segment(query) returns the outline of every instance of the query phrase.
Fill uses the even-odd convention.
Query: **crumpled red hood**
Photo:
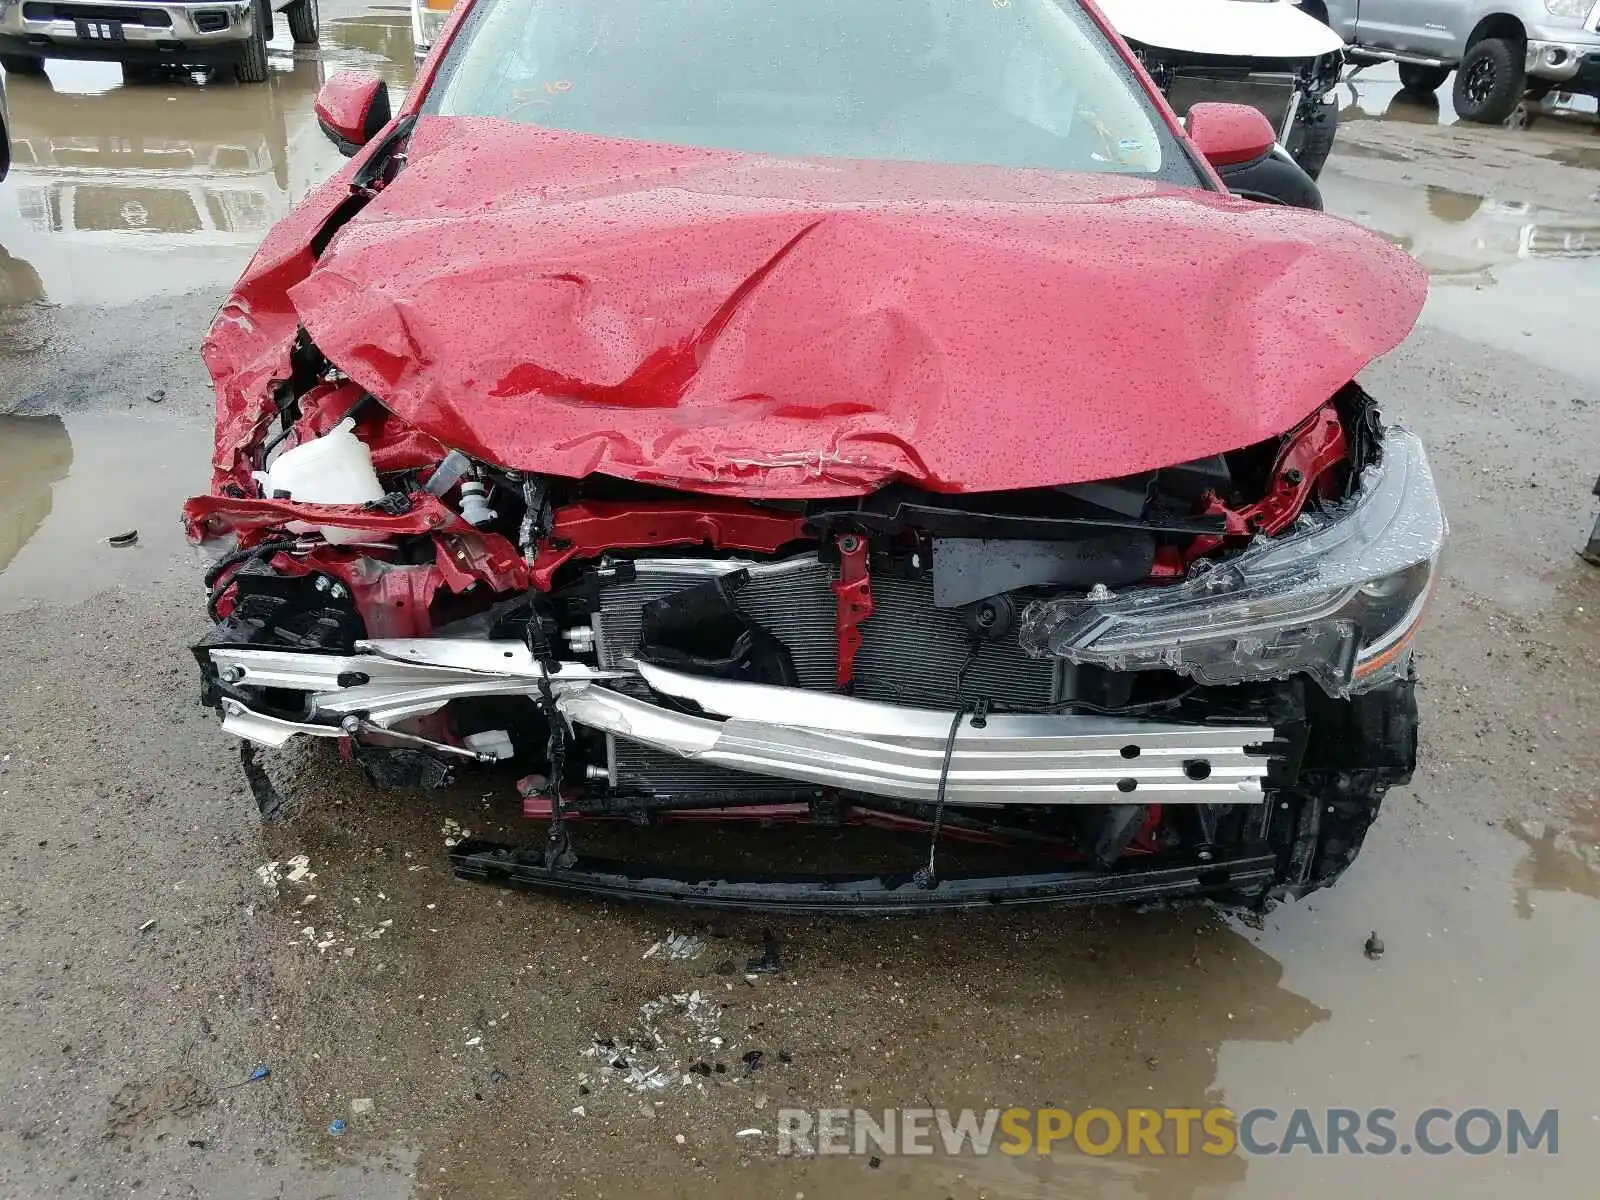
[[[333,363],[426,435],[501,466],[575,477],[596,473],[699,491],[777,498],[859,494],[896,479],[940,491],[995,491],[1109,478],[1238,448],[1286,431],[1411,330],[1425,295],[1425,277],[1409,257],[1346,221],[1125,178],[916,164],[786,160],[556,133],[489,120],[424,118],[410,142],[408,167],[344,229],[313,267],[308,234],[344,193],[342,182],[323,189],[262,248],[205,346],[221,399],[217,467],[226,469],[265,410],[261,385],[284,374],[295,321]]]

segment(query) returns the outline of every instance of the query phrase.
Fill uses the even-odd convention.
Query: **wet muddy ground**
[[[321,59],[277,49],[267,89],[164,83],[122,87],[116,68],[52,63],[49,81],[8,79],[19,161],[0,198],[0,453],[0,1196],[526,1196],[865,1197],[1591,1195],[1600,1154],[1593,1002],[1600,982],[1600,574],[1573,555],[1594,516],[1588,492],[1600,467],[1600,206],[1594,119],[1548,114],[1522,130],[1483,130],[1397,96],[1391,73],[1358,76],[1324,186],[1330,206],[1409,248],[1433,273],[1431,301],[1414,337],[1364,376],[1391,415],[1426,435],[1453,528],[1446,572],[1421,649],[1424,759],[1414,785],[1392,793],[1363,855],[1338,887],[1248,925],[1203,908],[1047,912],[884,923],[785,921],[774,926],[784,970],[746,977],[765,924],[500,892],[452,881],[443,858],[446,831],[525,837],[502,794],[477,788],[434,797],[374,793],[320,751],[274,756],[273,778],[299,805],[290,824],[262,830],[242,786],[234,747],[196,703],[187,644],[201,632],[200,555],[181,541],[174,510],[206,477],[209,395],[195,349],[207,318],[263,230],[338,160],[314,130],[311,96],[332,65],[361,61],[407,84],[410,41],[402,9],[327,6]],[[774,1111],[782,1106],[1211,1105],[1560,1109],[1559,1155],[1269,1158],[777,1158]],[[597,1035],[621,1045],[648,1025],[664,1038],[663,1061],[708,1068],[641,1093],[592,1052]],[[645,953],[673,930],[704,944],[691,959]],[[655,1016],[653,999],[696,992],[699,1002]],[[1372,929],[1388,946],[1377,962],[1361,953]]]

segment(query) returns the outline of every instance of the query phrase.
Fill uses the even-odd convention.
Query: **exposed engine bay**
[[[1244,904],[1329,884],[1352,860],[1387,788],[1410,777],[1416,750],[1410,643],[1445,530],[1420,444],[1405,430],[1383,428],[1371,399],[1352,383],[1281,438],[1138,475],[1059,487],[948,495],[896,483],[859,497],[784,500],[716,498],[597,475],[576,479],[506,469],[447,448],[407,425],[321,357],[302,334],[277,412],[232,480],[185,510],[194,535],[235,540],[206,578],[216,631],[196,649],[207,699],[245,744],[246,771],[266,815],[280,802],[253,755],[304,736],[334,740],[379,786],[444,787],[471,771],[511,771],[529,817],[549,822],[549,844],[529,850],[465,843],[453,855],[462,876],[699,904],[886,912],[942,906],[1215,894]],[[926,839],[881,873],[843,879],[688,876],[583,858],[572,829],[600,817],[651,824],[688,816],[899,828]],[[940,872],[941,842],[1014,843],[1040,864],[999,878]]]

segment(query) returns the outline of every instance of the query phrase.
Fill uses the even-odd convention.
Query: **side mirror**
[[[1186,131],[1190,140],[1211,165],[1218,168],[1251,161],[1265,156],[1276,143],[1275,132],[1265,116],[1258,110],[1248,105],[1230,103],[1202,102],[1191,105],[1186,120]]]
[[[352,156],[390,122],[392,113],[387,87],[378,76],[370,72],[348,71],[334,75],[319,89],[314,106],[319,125],[324,133],[345,156]]]

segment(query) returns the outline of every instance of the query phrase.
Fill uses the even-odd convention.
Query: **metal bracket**
[[[385,494],[381,499],[368,502],[362,506],[364,511],[381,512],[391,515],[403,515],[411,511],[414,505],[409,495],[400,491],[393,491]]]
[[[840,556],[840,577],[832,586],[837,606],[836,621],[838,649],[836,681],[840,692],[847,693],[853,690],[855,660],[862,643],[860,627],[874,612],[875,605],[872,597],[867,544],[865,538],[855,534],[842,534],[836,541]]]

